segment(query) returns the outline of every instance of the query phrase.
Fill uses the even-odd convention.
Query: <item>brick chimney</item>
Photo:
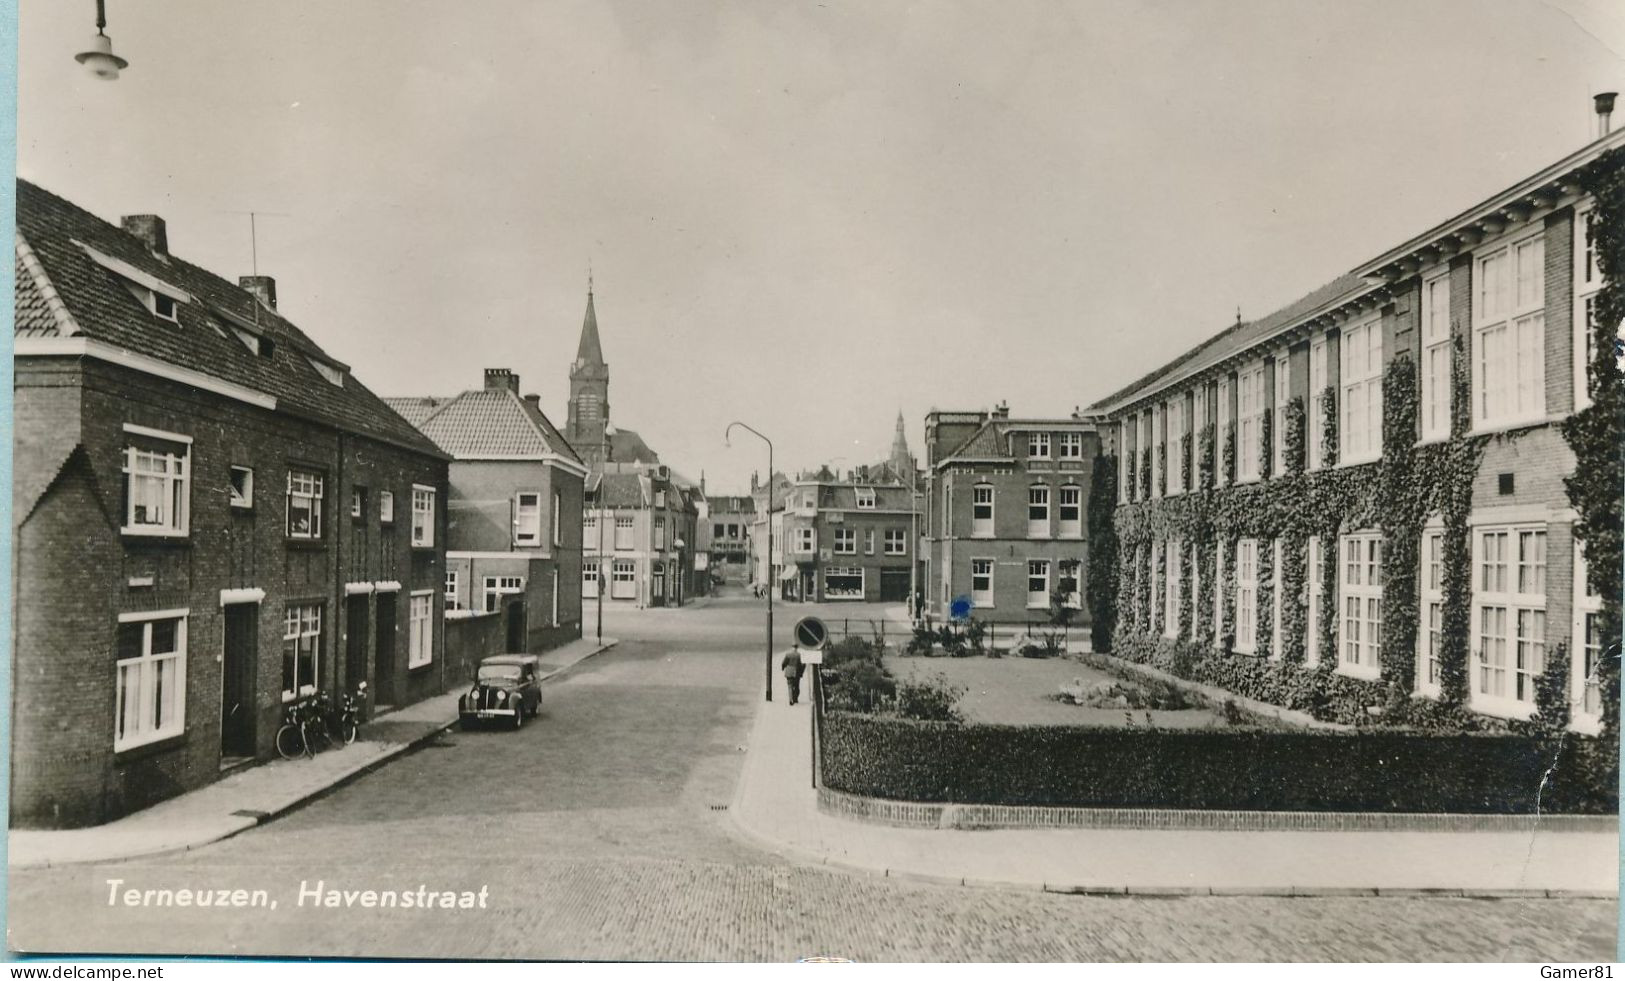
[[[241,288],[255,295],[262,304],[273,311],[277,306],[276,284],[274,278],[269,276],[252,275],[239,277],[239,284]]]
[[[141,240],[151,252],[161,255],[167,255],[167,236],[165,221],[157,215],[131,215],[120,218],[123,230]]]
[[[1598,124],[1597,139],[1608,136],[1611,130],[1611,115],[1614,109],[1617,92],[1602,92],[1594,96],[1594,106]]]
[[[1008,419],[1009,415],[1009,408],[1007,402],[1001,401],[994,409],[991,416],[996,419]]]
[[[539,403],[540,395],[535,393],[523,395],[523,400],[533,409],[540,413]]]
[[[486,390],[500,390],[505,389],[516,394],[519,394],[520,378],[510,370],[505,368],[487,368],[484,372],[484,386]]]

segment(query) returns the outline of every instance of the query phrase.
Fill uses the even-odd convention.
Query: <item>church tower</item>
[[[905,433],[905,422],[902,412],[899,411],[896,422],[895,433],[890,456],[888,462],[898,479],[902,479],[913,471],[915,467],[915,460],[908,446]]]
[[[607,455],[605,431],[610,409],[608,398],[609,371],[602,352],[595,312],[592,277],[589,271],[587,305],[576,358],[570,369],[570,390],[567,421],[567,439],[587,463],[602,462]]]

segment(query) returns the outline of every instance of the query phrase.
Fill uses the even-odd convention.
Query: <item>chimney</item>
[[[524,401],[533,409],[540,413],[539,404],[539,394],[531,393],[523,396]]]
[[[1009,416],[1009,409],[1007,403],[1001,400],[995,408],[992,413],[993,418],[998,419],[1007,419]]]
[[[167,238],[165,221],[157,215],[131,215],[121,217],[121,225],[124,230],[142,241],[151,252],[160,255],[167,255]]]
[[[1595,112],[1598,118],[1598,127],[1597,138],[1601,139],[1609,134],[1611,127],[1611,115],[1618,92],[1604,92],[1594,95]]]
[[[277,306],[276,284],[273,277],[267,276],[252,275],[239,277],[239,284],[241,288],[255,295],[260,302],[269,309],[275,310]]]
[[[489,390],[498,390],[505,389],[518,395],[520,378],[507,368],[487,368],[484,372],[484,389]]]

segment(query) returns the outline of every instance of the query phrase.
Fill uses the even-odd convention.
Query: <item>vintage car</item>
[[[517,729],[522,727],[527,716],[534,717],[539,714],[541,701],[540,676],[537,656],[529,654],[498,654],[483,659],[479,665],[475,682],[471,689],[461,696],[459,704],[459,723],[466,730],[478,722],[495,720]]]

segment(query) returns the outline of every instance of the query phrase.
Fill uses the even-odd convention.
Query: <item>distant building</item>
[[[170,254],[164,220],[150,215],[127,217],[119,228],[25,181],[17,182],[13,520],[15,587],[12,610],[11,817],[13,827],[66,827],[101,823],[212,782],[237,764],[270,757],[286,705],[367,681],[378,704],[405,704],[446,690],[441,587],[445,564],[448,457],[277,310],[276,283],[264,275],[230,282]]]
[[[725,574],[742,576],[750,558],[752,527],[756,517],[755,501],[749,495],[729,496],[710,495],[707,499],[707,513],[706,522],[709,526],[709,550],[713,569],[719,571],[728,570]]]
[[[539,652],[581,636],[581,593],[576,585],[582,573],[583,483],[588,471],[574,451],[540,409],[537,395],[520,396],[520,378],[507,369],[486,369],[483,387],[449,398],[393,398],[386,401],[451,456],[444,596],[449,619],[497,615],[503,619],[503,651]],[[495,650],[475,650],[466,654],[499,653]]]
[[[583,543],[586,558],[581,582],[583,598],[596,599],[601,582],[607,585],[605,599],[642,606],[677,606],[703,591],[696,579],[694,557],[698,512],[699,491],[664,465],[612,464],[602,464],[589,476]]]
[[[908,485],[870,480],[860,473],[839,477],[825,469],[792,482],[779,513],[774,548],[778,556],[776,578],[782,598],[814,602],[843,600],[904,603],[909,599],[915,543],[913,537],[916,521]]]
[[[567,413],[566,438],[589,468],[607,462],[643,465],[660,464],[660,457],[636,432],[610,424],[609,367],[603,356],[590,277],[587,304],[576,358],[569,372],[570,392]]]
[[[1077,612],[1072,622],[1081,625],[1090,621],[1082,600],[1090,570],[1087,513],[1094,469],[1102,448],[1096,419],[1082,415],[1051,419],[1012,419],[1003,404],[991,412],[931,412],[926,419],[926,456],[930,471],[927,513],[927,613],[937,619],[948,619],[955,600],[967,601],[974,617],[988,622],[1043,623],[1051,618],[1057,593]]]

